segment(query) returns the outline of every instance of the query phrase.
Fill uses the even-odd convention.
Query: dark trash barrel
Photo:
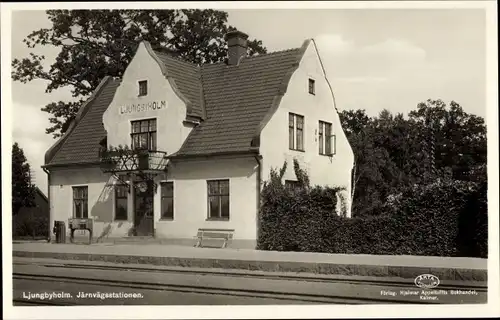
[[[65,222],[63,221],[54,221],[54,230],[56,241],[54,242],[59,243],[65,243],[66,241],[66,229]]]

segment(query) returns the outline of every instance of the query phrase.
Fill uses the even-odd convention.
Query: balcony
[[[100,150],[99,155],[101,168],[103,172],[122,173],[128,172],[151,171],[164,171],[168,162],[167,153],[162,151],[140,150],[141,149],[135,150],[119,148],[108,150]]]

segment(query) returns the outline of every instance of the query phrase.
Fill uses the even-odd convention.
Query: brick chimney
[[[229,32],[225,35],[225,39],[228,44],[228,65],[238,65],[240,58],[247,56],[247,41],[248,35],[242,32],[238,31]]]

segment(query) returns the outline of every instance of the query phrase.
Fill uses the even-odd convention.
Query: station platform
[[[441,280],[487,282],[487,259],[476,258],[386,255],[339,254],[304,252],[292,252],[262,251],[249,249],[217,248],[197,247],[181,245],[169,245],[152,243],[141,245],[129,243],[117,244],[111,243],[75,244],[59,244],[43,242],[14,241],[12,249],[14,257],[59,259],[64,260],[97,261],[125,264],[140,264],[177,267],[206,268],[249,270],[272,272],[285,272],[308,273],[328,275],[362,276],[413,279],[422,274],[431,274],[437,276]]]

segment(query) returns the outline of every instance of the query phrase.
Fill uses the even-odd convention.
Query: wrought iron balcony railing
[[[117,173],[122,172],[145,171],[161,171],[165,170],[168,161],[166,152],[160,151],[141,150],[119,149],[114,150],[100,150],[99,153],[101,168],[103,172],[110,172]]]

